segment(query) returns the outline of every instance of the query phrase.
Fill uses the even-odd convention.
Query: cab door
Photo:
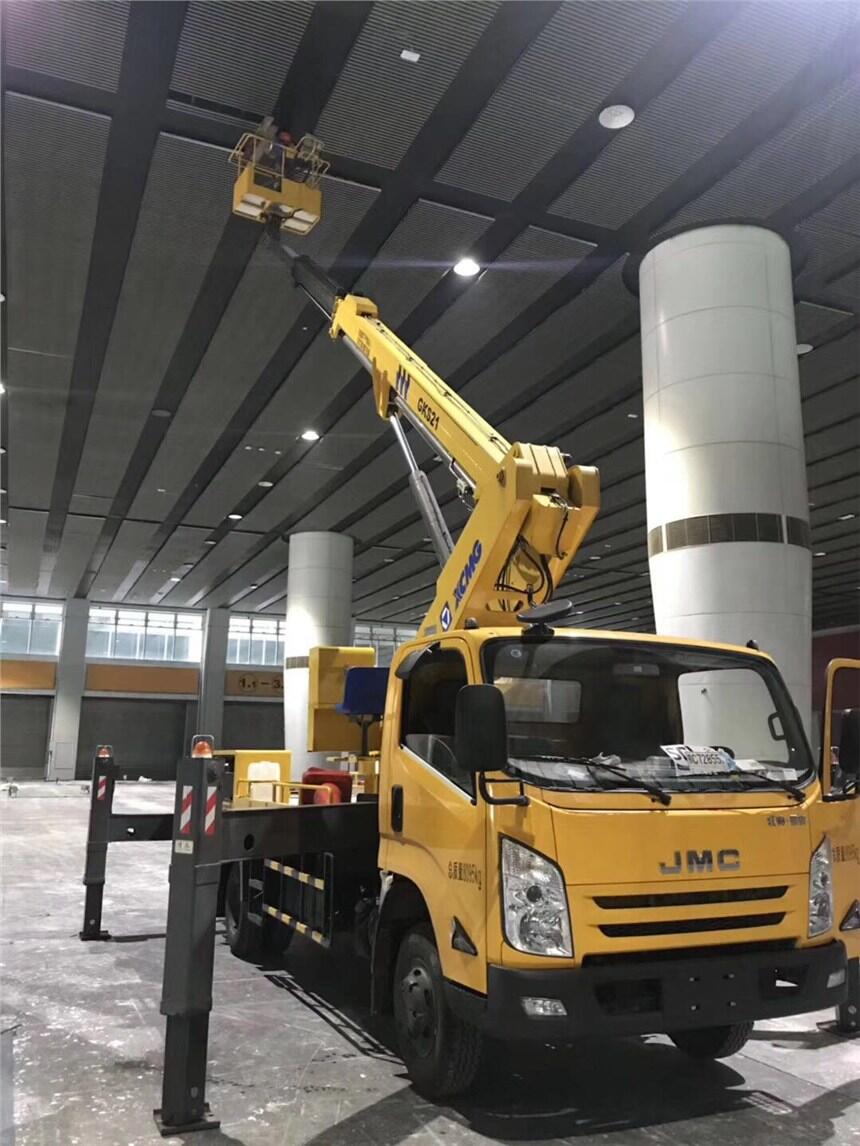
[[[860,895],[860,780],[857,770],[860,756],[860,728],[860,660],[835,659],[827,667],[822,739],[821,780],[825,801],[813,809],[813,827],[817,829],[816,838],[827,834],[831,841],[833,861],[834,921],[836,934],[845,944],[849,958],[860,958],[860,928],[850,926],[849,916]]]
[[[454,752],[454,722],[457,693],[463,686],[476,680],[470,649],[464,640],[452,637],[410,652],[393,666],[392,686],[395,694],[383,747],[387,780],[380,807],[380,866],[410,880],[420,891],[430,912],[444,977],[477,991],[486,992],[485,904],[486,900],[485,851],[486,811],[484,801],[474,801],[474,777],[459,769]]]

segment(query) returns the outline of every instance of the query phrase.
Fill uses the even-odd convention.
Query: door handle
[[[391,827],[393,831],[399,832],[403,831],[404,803],[403,788],[399,785],[394,785],[391,790]]]

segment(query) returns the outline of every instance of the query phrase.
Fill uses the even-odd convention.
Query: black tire
[[[480,1031],[455,1015],[447,1004],[438,952],[429,925],[419,925],[407,932],[401,943],[396,960],[394,990],[394,1013],[399,1051],[417,1091],[429,1098],[434,1099],[462,1093],[472,1084],[480,1063],[483,1039]]]
[[[294,933],[292,929],[278,922],[264,918],[262,926],[258,926],[248,918],[248,894],[247,875],[241,863],[231,865],[226,884],[224,902],[225,935],[232,954],[243,961],[259,963],[268,957],[284,955],[291,941]]]
[[[753,1028],[753,1022],[745,1022],[723,1026],[717,1026],[670,1033],[670,1037],[677,1047],[691,1057],[698,1059],[720,1059],[729,1057],[739,1052],[748,1040]]]

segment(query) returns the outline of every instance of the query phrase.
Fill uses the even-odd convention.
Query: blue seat
[[[371,667],[353,667],[347,669],[343,701],[337,705],[337,711],[352,718],[366,718],[381,719],[384,712],[389,670],[385,668]]]

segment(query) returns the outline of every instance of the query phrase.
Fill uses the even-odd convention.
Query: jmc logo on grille
[[[737,871],[741,866],[739,850],[731,848],[718,850],[715,857],[713,850],[707,849],[702,851],[688,850],[683,854],[679,851],[675,851],[672,863],[660,862],[659,867],[662,875],[672,875],[681,874],[685,869],[688,874],[698,874],[715,871]]]

